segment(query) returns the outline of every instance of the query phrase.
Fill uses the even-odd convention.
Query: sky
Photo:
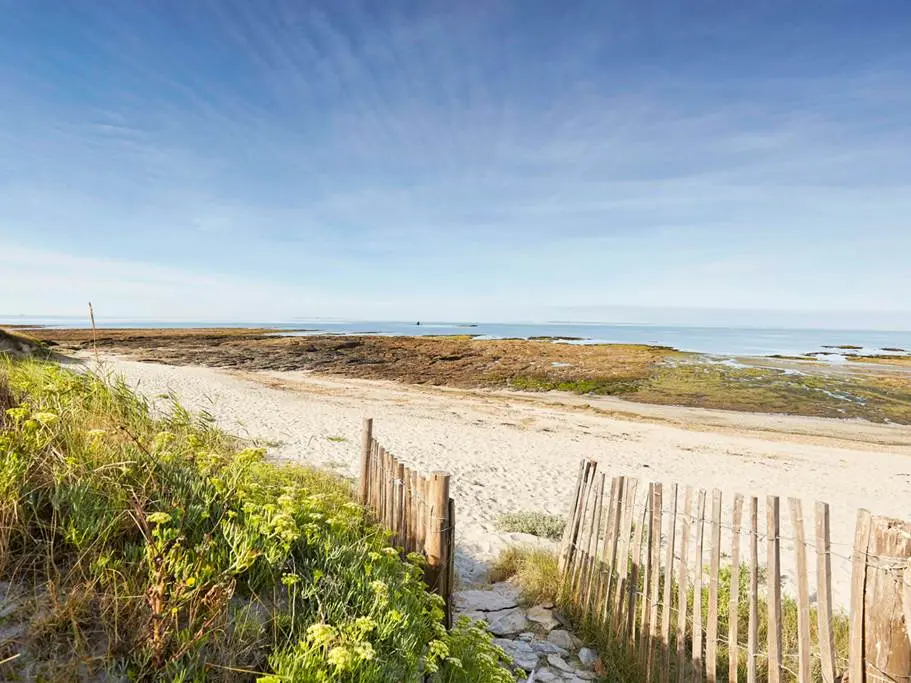
[[[911,5],[896,1],[538,1],[363,1],[96,0],[87,2],[0,0],[0,315],[81,315],[90,299],[101,317],[207,320],[283,320],[312,317],[492,321],[560,319],[685,322],[705,315],[756,322],[911,329]]]

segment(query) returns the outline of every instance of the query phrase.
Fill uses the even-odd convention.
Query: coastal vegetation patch
[[[448,632],[444,629],[442,599],[425,591],[421,556],[403,556],[353,499],[348,481],[308,467],[265,463],[264,452],[217,430],[210,417],[193,415],[174,402],[162,418],[121,382],[65,370],[53,363],[0,356],[0,680],[35,680],[304,681],[511,681],[502,654],[485,631],[462,621]]]

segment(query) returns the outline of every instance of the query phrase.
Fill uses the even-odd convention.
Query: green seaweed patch
[[[843,345],[823,345],[822,348],[830,349],[851,350],[860,350],[864,347],[856,345],[845,344]]]
[[[608,395],[618,395],[630,393],[637,390],[641,380],[629,378],[592,378],[572,380],[566,379],[557,379],[540,376],[519,376],[508,379],[508,387],[515,390],[540,392],[559,391],[581,394]]]

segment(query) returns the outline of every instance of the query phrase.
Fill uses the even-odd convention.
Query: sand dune
[[[836,603],[847,604],[850,576],[849,556],[857,507],[866,507],[879,514],[911,518],[911,431],[906,427],[817,419],[651,407],[639,412],[623,402],[416,387],[388,382],[316,376],[302,372],[235,373],[209,368],[168,366],[106,357],[105,370],[119,373],[146,395],[154,398],[172,390],[188,408],[209,411],[224,429],[268,442],[273,457],[298,460],[354,475],[358,468],[361,419],[373,416],[378,439],[402,459],[423,470],[447,470],[453,475],[457,514],[458,567],[463,581],[483,580],[484,566],[505,544],[531,538],[498,532],[494,522],[502,512],[528,510],[565,514],[581,457],[596,458],[605,472],[721,490],[727,499],[736,492],[763,497],[770,494],[803,498],[806,516],[812,519],[812,502],[821,499],[832,504],[833,568]],[[792,563],[786,542],[782,566],[787,573]],[[783,534],[789,535],[787,507],[782,505]]]

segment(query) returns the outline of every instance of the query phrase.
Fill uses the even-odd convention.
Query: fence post
[[[810,683],[811,649],[810,616],[809,593],[804,525],[801,500],[794,498],[789,498],[790,511],[795,537],[796,569],[796,578],[798,593],[798,683]]]
[[[373,421],[372,418],[366,418],[363,423],[363,435],[361,461],[359,499],[362,505],[366,505],[368,498],[371,450],[372,440]]]
[[[717,657],[718,623],[719,612],[718,608],[719,578],[721,548],[722,494],[720,490],[714,489],[712,495],[712,511],[709,589],[709,596],[707,614],[706,641],[706,680],[710,683],[717,683]]]
[[[445,472],[436,471],[431,474],[429,481],[429,492],[428,499],[430,506],[426,539],[427,569],[427,584],[441,592],[448,579],[446,576],[448,565],[447,549],[446,545],[449,526],[448,509],[449,503],[450,475]],[[448,600],[449,596],[443,595],[444,599]]]
[[[821,660],[821,672],[823,683],[835,683],[835,656],[834,635],[832,631],[832,611],[830,540],[830,523],[829,504],[822,502],[816,502],[816,543],[817,565],[817,619],[818,637]]]
[[[781,584],[780,557],[780,499],[776,496],[767,496],[767,593],[768,627],[767,635],[768,647],[768,683],[777,683],[781,680],[782,668],[782,629]]]
[[[749,585],[749,609],[747,659],[747,683],[755,683],[757,679],[756,651],[758,642],[758,512],[758,497],[750,497],[750,533],[749,540],[750,562]]]
[[[866,556],[866,574],[864,604],[864,634],[865,668],[872,670],[868,680],[903,681],[911,680],[911,644],[905,622],[903,600],[905,570],[911,557],[911,524],[902,520],[876,516],[872,520]]]
[[[871,527],[871,515],[869,511],[862,509],[858,511],[855,534],[855,542],[852,561],[853,565],[850,610],[849,680],[853,683],[863,683],[865,679],[864,652],[864,598],[866,578],[867,550],[869,543]]]
[[[735,494],[732,512],[731,580],[730,585],[729,618],[728,650],[729,671],[728,675],[729,683],[737,683],[738,679],[739,653],[738,637],[740,564],[741,528],[742,521],[743,499],[742,494]]]

